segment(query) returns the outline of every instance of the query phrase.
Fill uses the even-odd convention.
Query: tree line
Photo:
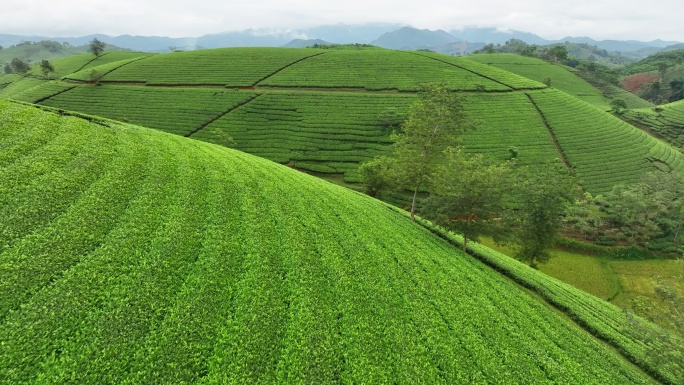
[[[28,74],[31,68],[30,60],[27,59],[13,58],[10,62],[5,64],[3,71],[6,75],[12,73],[24,75]],[[95,38],[89,42],[88,51],[97,57],[101,55],[106,47],[106,44],[96,38]],[[48,60],[42,60],[39,64],[40,70],[43,75],[47,77],[51,73],[55,71],[53,64]],[[53,47],[54,44],[60,44],[55,42],[41,42],[42,45],[53,51],[50,47]],[[52,45],[45,45],[48,43],[55,43]]]
[[[410,192],[409,212],[412,220],[417,214],[463,236],[463,249],[467,250],[468,242],[484,236],[492,237],[496,242],[513,244],[518,249],[515,256],[533,266],[547,259],[557,237],[562,234],[597,243],[649,247],[659,242],[669,251],[680,250],[681,226],[684,221],[684,193],[684,178],[674,173],[655,172],[646,176],[642,182],[629,186],[617,186],[608,194],[597,196],[583,194],[562,162],[558,160],[535,166],[521,166],[517,160],[517,151],[513,149],[507,162],[497,162],[481,155],[468,153],[462,146],[463,134],[478,127],[479,123],[465,112],[460,95],[439,84],[423,86],[416,102],[410,106],[406,119],[390,136],[393,143],[392,154],[376,158],[359,166],[359,173],[369,195],[380,197],[391,191]]]

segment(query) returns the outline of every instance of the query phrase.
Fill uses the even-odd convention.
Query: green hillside
[[[0,383],[369,383],[644,384],[652,381],[623,358],[627,358],[664,383],[675,384],[683,375],[681,342],[652,339],[649,333],[660,330],[651,324],[629,323],[622,312],[612,305],[544,276],[512,260],[483,249],[478,252],[495,271],[380,202],[260,158],[218,146],[126,124],[56,114],[12,102],[0,101],[0,283],[3,294],[0,304]],[[611,344],[614,350],[539,299],[554,303],[590,332]],[[652,351],[675,353],[671,362],[657,362]],[[542,295],[534,296],[495,270],[501,271]]]
[[[647,128],[653,131],[657,134],[680,148],[684,148],[684,100],[650,108],[628,110],[622,115],[627,119]]]
[[[13,59],[17,58],[23,61],[31,63],[39,63],[43,60],[48,60],[52,62],[64,58],[87,53],[89,49],[89,45],[77,46],[72,46],[68,44],[55,41],[41,41],[37,42],[25,42],[8,47],[0,48],[0,66],[3,67]],[[119,51],[123,48],[107,45],[106,50],[109,51],[115,50]]]
[[[464,94],[464,106],[471,115],[482,123],[480,129],[465,136],[466,151],[483,153],[500,160],[507,159],[515,147],[521,164],[534,165],[557,158],[563,159],[578,177],[586,190],[595,193],[607,192],[615,183],[635,183],[643,173],[658,167],[679,170],[684,167],[679,153],[598,108],[530,79],[473,60],[426,52],[412,52],[377,49],[335,49],[240,48],[209,50],[122,58],[100,63],[92,62],[83,70],[67,75],[61,80],[20,87],[10,81],[0,91],[0,96],[125,121],[228,146],[336,180],[358,183],[357,164],[389,151],[390,133],[404,117],[422,82],[444,81],[451,89]],[[577,80],[576,94],[598,98],[601,93],[564,69],[537,61],[532,67],[564,72],[568,85]],[[89,72],[93,70],[102,75],[97,85],[91,84]],[[392,122],[387,121],[388,114],[394,117]]]
[[[605,110],[609,110],[610,101],[597,89],[589,83],[574,73],[571,68],[554,64],[540,59],[513,54],[479,54],[467,56],[467,59],[486,64],[541,82],[550,81],[551,86]]]

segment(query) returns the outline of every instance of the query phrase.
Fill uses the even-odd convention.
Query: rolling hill
[[[483,153],[500,160],[508,159],[511,148],[518,148],[518,161],[531,166],[557,158],[564,160],[586,190],[593,193],[607,192],[614,184],[637,182],[643,173],[653,169],[680,170],[684,167],[680,152],[594,106],[544,84],[495,67],[467,59],[427,52],[398,51],[350,46],[341,50],[266,48],[236,48],[110,58],[107,62],[90,61],[80,72],[73,64],[74,72],[52,82],[31,78],[0,78],[0,96],[130,122],[232,147],[335,180],[357,183],[357,164],[389,151],[389,133],[395,128],[382,117],[390,113],[401,121],[422,82],[445,82],[448,87],[463,94],[465,109],[483,123],[481,129],[465,135],[466,151]],[[598,91],[561,67],[529,65],[533,68],[564,73],[551,83],[604,107],[605,100]],[[100,76],[94,82],[91,74],[93,70]]]
[[[570,67],[552,63],[536,58],[523,56],[515,54],[479,54],[467,56],[468,59],[493,66],[540,82],[548,81],[551,86],[605,110],[610,110],[610,99],[619,98],[624,100],[630,108],[643,108],[652,106],[650,103],[616,86],[605,85],[605,90],[600,90],[579,76],[578,71]]]
[[[680,148],[684,148],[684,100],[651,108],[635,109],[626,111],[623,115],[625,118],[639,125],[654,131],[657,134]]]
[[[644,384],[653,382],[646,372],[663,383],[674,384],[684,375],[681,340],[651,338],[661,329],[638,319],[630,321],[620,309],[482,247],[475,250],[483,264],[381,202],[266,160],[215,145],[100,118],[45,111],[29,105],[0,100],[0,282],[3,294],[0,303],[0,382],[5,383],[416,383],[521,383]],[[671,362],[659,362],[653,352],[673,353]],[[523,290],[514,280],[537,293]]]

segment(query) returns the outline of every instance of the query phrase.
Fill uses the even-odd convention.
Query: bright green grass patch
[[[622,294],[616,298],[615,302],[627,308],[632,308],[636,313],[641,314],[658,323],[678,331],[684,335],[684,329],[681,324],[682,310],[676,302],[667,299],[668,292],[684,299],[684,265],[682,261],[670,260],[646,260],[644,261],[611,261],[610,266],[618,277],[622,288]],[[658,295],[659,291],[667,295]]]
[[[684,130],[684,100],[651,108],[647,108],[631,110],[626,111],[623,116],[627,119],[641,125],[645,126],[652,130],[658,135],[679,148],[684,148],[684,135],[681,134]]]
[[[558,279],[593,295],[606,300],[611,299],[617,295],[620,289],[619,285],[614,274],[606,261],[598,257],[580,254],[559,249],[551,250],[551,257],[547,262],[538,264],[538,269],[548,275]],[[515,251],[513,247],[504,245],[498,245],[490,239],[482,239],[480,243],[497,251],[506,255],[511,256],[515,255]]]
[[[119,68],[103,77],[102,81],[129,82],[137,82],[149,84],[161,84],[190,85],[190,84],[231,86],[251,86],[287,66],[311,56],[319,54],[324,51],[309,49],[264,48],[226,48],[172,53],[152,56]]]
[[[600,259],[592,256],[579,255],[574,253],[560,250],[555,250],[552,254],[551,259],[547,262],[539,265],[539,270],[549,275],[583,290],[600,298],[607,300],[611,299],[618,293],[620,289],[611,270],[606,261]]]
[[[380,202],[254,156],[165,133],[112,122],[103,125],[0,101],[1,130],[12,132],[12,154],[0,170],[1,206],[0,229],[10,235],[0,248],[0,382],[7,383],[363,383],[527,383],[642,384],[650,381],[613,351],[485,265],[473,259]],[[598,317],[603,320],[612,316],[597,302]],[[576,295],[572,288],[555,282],[553,287]],[[534,275],[538,273],[522,266],[521,271]],[[666,373],[674,367],[665,364],[660,370]]]
[[[539,82],[545,82],[548,78],[552,87],[558,89],[605,110],[610,110],[609,101],[600,91],[583,79],[570,71],[568,68],[538,59],[512,54],[480,54],[468,56],[467,59],[496,67]]]

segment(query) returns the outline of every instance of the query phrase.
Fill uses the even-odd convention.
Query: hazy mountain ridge
[[[134,50],[153,52],[165,52],[173,49],[190,50],[206,48],[258,46],[285,46],[294,40],[321,40],[335,44],[347,44],[351,43],[374,44],[385,48],[402,49],[429,49],[445,53],[464,53],[479,48],[484,44],[501,44],[511,39],[519,39],[530,44],[544,45],[564,42],[587,43],[609,51],[629,52],[641,57],[675,48],[680,42],[658,40],[648,41],[595,40],[589,37],[568,37],[557,40],[546,39],[530,32],[512,30],[504,31],[489,27],[467,27],[460,30],[438,30],[418,29],[407,25],[383,23],[370,23],[354,25],[345,24],[325,25],[300,30],[261,30],[253,29],[204,35],[199,37],[187,37],[175,38],[159,36],[133,36],[129,35],[113,36],[98,34],[76,37],[23,36],[18,35],[0,34],[0,45],[5,47],[27,41],[53,40],[74,45],[83,45],[96,38],[110,44]]]

